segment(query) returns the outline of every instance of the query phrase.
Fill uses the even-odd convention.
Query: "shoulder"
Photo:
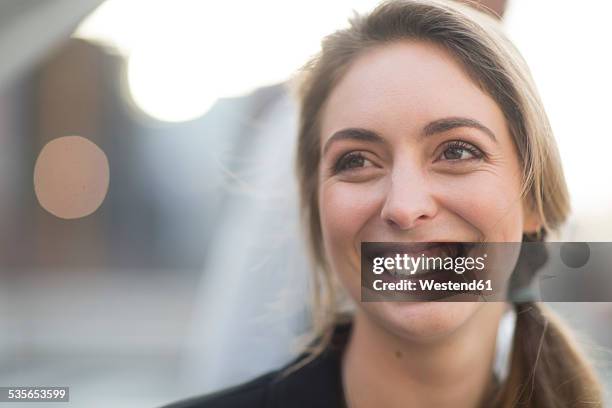
[[[262,408],[322,408],[343,406],[344,399],[342,390],[340,366],[341,356],[347,341],[351,325],[341,325],[335,328],[332,340],[323,351],[310,358],[308,353],[303,354],[291,363],[280,369],[260,376],[248,382],[211,394],[181,401],[162,408],[235,408],[239,407]]]
[[[267,373],[245,383],[210,394],[180,401],[163,407],[164,408],[226,408],[249,407],[257,408],[266,406],[267,395],[267,391],[270,385],[277,375],[276,371]]]
[[[267,373],[248,382],[210,394],[185,400],[163,407],[164,408],[236,408],[240,407],[259,408],[319,408],[340,406],[342,400],[341,383],[339,375],[339,364],[327,355],[325,354],[287,375],[283,375],[284,369]]]

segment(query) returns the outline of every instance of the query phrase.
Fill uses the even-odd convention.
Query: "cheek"
[[[319,206],[324,240],[334,244],[352,245],[356,241],[359,231],[376,212],[378,201],[376,192],[369,183],[352,183],[330,182],[322,185],[319,191]]]
[[[444,192],[438,195],[444,199],[443,205],[462,218],[468,223],[478,229],[487,241],[520,241],[522,233],[522,222],[523,218],[520,194],[520,177],[515,170],[507,171],[509,169],[490,169],[476,172],[468,176],[454,178],[452,182],[440,184]]]
[[[379,188],[369,183],[346,183],[330,181],[322,184],[319,190],[319,205],[324,249],[328,260],[335,271],[343,276],[349,276],[360,268],[359,254],[361,238],[360,233],[369,220],[378,215],[380,205],[380,195]]]

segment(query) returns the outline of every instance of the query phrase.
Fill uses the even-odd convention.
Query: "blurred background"
[[[293,166],[296,112],[286,82],[318,47],[321,37],[345,25],[353,11],[369,11],[376,0],[219,2],[177,0],[0,0],[0,328],[0,386],[21,385],[71,386],[71,407],[152,407],[236,383],[288,361],[296,351],[294,337],[308,328],[308,265],[298,227]],[[578,9],[572,2],[509,0],[504,13],[504,26],[531,66],[558,140],[572,199],[573,214],[560,239],[578,241],[612,241],[611,130],[607,120],[612,111],[612,55],[609,50],[611,4],[595,0],[584,0]],[[576,331],[608,387],[612,386],[612,304],[603,303],[551,304]]]

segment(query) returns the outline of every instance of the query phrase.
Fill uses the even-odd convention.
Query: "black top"
[[[281,375],[284,369],[304,359],[307,355],[305,354],[281,369],[264,374],[246,383],[208,395],[193,398],[169,405],[164,408],[235,408],[239,407],[268,408],[341,408],[346,407],[343,391],[341,376],[341,358],[349,337],[351,326],[350,322],[336,326],[330,345],[318,356],[306,365],[287,375]]]

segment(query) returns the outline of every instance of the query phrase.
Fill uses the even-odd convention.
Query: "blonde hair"
[[[300,190],[301,208],[315,265],[313,321],[318,341],[312,351],[314,356],[325,348],[339,319],[336,284],[327,264],[324,254],[317,196],[320,155],[320,125],[323,108],[331,92],[357,57],[369,49],[396,41],[409,40],[428,42],[443,47],[464,67],[473,81],[498,104],[505,117],[515,144],[522,169],[522,197],[539,217],[542,227],[536,236],[525,236],[526,240],[543,240],[548,232],[557,230],[567,218],[570,209],[568,193],[556,144],[545,112],[526,64],[516,49],[504,35],[497,20],[483,12],[461,4],[440,0],[393,0],[382,3],[369,14],[352,18],[349,27],[331,34],[323,40],[321,52],[304,66],[299,82],[298,93],[300,113],[297,153],[297,172]],[[495,407],[519,406],[544,408],[601,404],[600,388],[592,372],[557,321],[539,305],[530,302],[516,305],[518,317],[510,374],[506,384],[497,392]]]

